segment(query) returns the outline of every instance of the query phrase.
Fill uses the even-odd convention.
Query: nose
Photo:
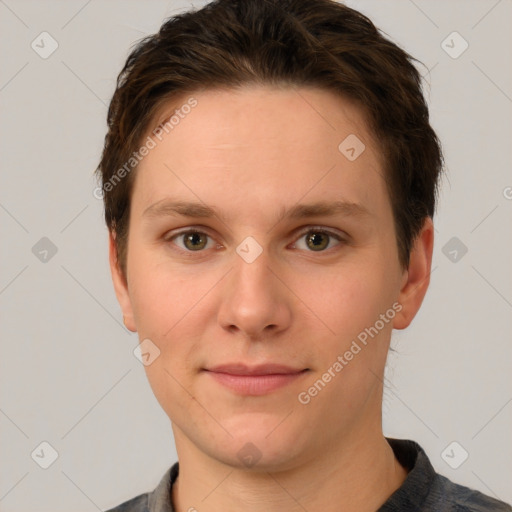
[[[253,340],[262,340],[282,332],[290,326],[292,315],[292,300],[293,296],[278,277],[279,271],[276,265],[272,263],[264,250],[257,259],[249,263],[235,254],[234,268],[228,275],[221,293],[221,303],[218,314],[218,321],[222,328],[236,334],[241,334],[246,338]]]

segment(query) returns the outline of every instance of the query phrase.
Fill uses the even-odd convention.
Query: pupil
[[[202,248],[200,247],[204,244],[201,244],[201,235],[198,233],[192,233],[187,236],[187,240],[193,249]]]
[[[325,235],[321,233],[317,233],[309,236],[309,241],[313,243],[312,244],[313,246],[318,248],[318,247],[322,248],[325,247]]]

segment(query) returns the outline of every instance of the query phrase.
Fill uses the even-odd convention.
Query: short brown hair
[[[166,20],[157,34],[142,39],[133,49],[117,79],[117,86],[108,110],[108,129],[100,162],[96,171],[101,177],[107,227],[115,234],[120,267],[126,276],[126,250],[134,172],[113,184],[112,179],[138,148],[160,108],[170,100],[210,88],[238,87],[247,84],[303,86],[317,87],[349,99],[360,106],[380,147],[385,165],[384,171],[393,211],[400,263],[404,269],[408,266],[411,247],[426,217],[433,217],[443,157],[439,141],[429,122],[429,113],[421,88],[421,75],[414,65],[414,58],[383,36],[367,17],[355,10],[331,0],[216,0],[196,11],[186,12]]]

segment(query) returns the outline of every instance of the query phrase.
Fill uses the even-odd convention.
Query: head
[[[421,78],[409,55],[384,37],[364,15],[330,0],[261,0],[220,1],[167,20],[155,36],[147,37],[134,48],[120,74],[108,114],[108,131],[98,172],[101,176],[114,284],[127,327],[157,347],[161,355],[145,368],[154,393],[173,423],[177,440],[217,459],[236,465],[238,451],[249,441],[261,451],[261,468],[312,458],[322,446],[340,438],[351,439],[364,425],[369,433],[379,430],[383,372],[392,329],[406,328],[418,310],[428,286],[433,242],[432,220],[442,159],[439,142],[429,123],[428,110],[421,89]],[[236,362],[254,366],[267,363],[286,364],[302,372],[292,383],[266,394],[240,394],[211,378],[213,367]],[[281,433],[273,439],[269,433],[279,422]]]

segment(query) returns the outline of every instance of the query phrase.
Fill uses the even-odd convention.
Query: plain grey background
[[[95,198],[93,172],[98,163],[106,129],[106,111],[119,72],[134,41],[157,30],[165,18],[193,5],[185,1],[42,1],[0,0],[1,65],[0,74],[2,185],[0,189],[1,250],[0,301],[2,307],[0,374],[0,508],[1,512],[92,511],[105,509],[154,488],[167,468],[177,460],[170,423],[151,392],[142,365],[132,353],[139,339],[124,328],[108,270],[107,232],[103,222],[101,201]],[[512,0],[447,1],[403,0],[347,1],[367,15],[396,42],[424,63],[432,121],[443,143],[447,169],[438,209],[432,283],[422,309],[409,329],[395,333],[387,371],[383,410],[385,435],[416,440],[426,450],[436,470],[457,482],[512,503],[512,396],[511,381],[512,243],[510,235],[512,212],[511,140],[512,132]],[[40,466],[52,462],[53,449],[58,456],[46,470]]]

